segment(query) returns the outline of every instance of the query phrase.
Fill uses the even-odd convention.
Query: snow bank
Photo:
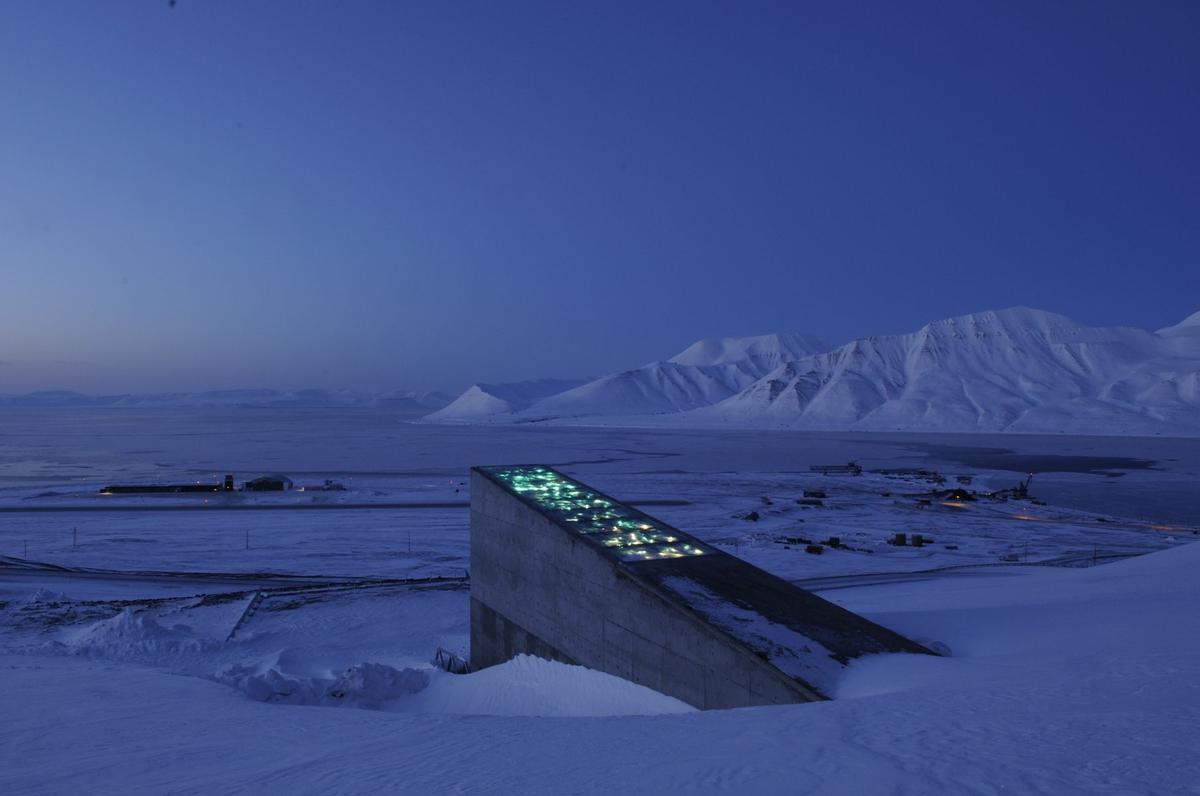
[[[213,679],[233,687],[257,701],[289,704],[357,707],[371,709],[385,709],[394,706],[396,702],[425,688],[429,682],[429,671],[410,668],[401,669],[378,663],[364,663],[346,669],[333,677],[308,677],[289,674],[277,659],[270,663],[242,663],[230,665],[219,672]]]
[[[429,689],[416,697],[411,704],[411,709],[429,713],[501,715],[513,716],[606,716],[667,714],[691,712],[695,709],[678,700],[620,678],[602,672],[525,655],[521,655],[506,663],[467,675],[440,675],[433,680]]]
[[[598,716],[645,715],[688,712],[694,709],[682,702],[621,679],[589,669],[526,656],[468,675],[451,675],[436,669],[397,668],[379,663],[363,663],[333,674],[308,676],[293,671],[303,667],[303,661],[289,661],[286,652],[261,661],[237,663],[224,668],[211,679],[233,687],[255,700],[281,704],[351,707],[412,713],[526,716]]]
[[[18,611],[43,606],[49,606],[72,602],[71,598],[64,593],[44,588],[39,588],[34,591],[6,603],[4,609],[11,611]]]
[[[919,582],[839,591],[828,596],[843,605],[910,636],[931,638],[953,650],[955,658],[898,655],[869,657],[852,662],[838,686],[837,698],[863,697],[910,690],[978,687],[1043,670],[1071,673],[1082,680],[1097,679],[1107,671],[1128,670],[1133,680],[1157,676],[1168,659],[1172,668],[1189,659],[1200,665],[1200,615],[1191,609],[1200,593],[1195,573],[1200,567],[1200,542],[1084,570],[1028,569],[1010,578],[941,580],[935,590]]]
[[[215,650],[219,645],[216,640],[199,636],[188,625],[180,624],[165,626],[149,615],[126,608],[115,616],[89,625],[66,636],[63,643],[71,653],[83,656],[122,659],[154,658],[182,653],[200,653]]]

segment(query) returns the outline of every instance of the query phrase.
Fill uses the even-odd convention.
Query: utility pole
[[[77,527],[73,527],[73,548],[77,547]]]
[[[248,550],[250,549],[249,538],[249,529],[247,528],[245,532],[245,549]]]

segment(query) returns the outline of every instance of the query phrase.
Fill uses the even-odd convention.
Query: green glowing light
[[[487,472],[515,493],[534,503],[561,523],[597,541],[625,561],[635,561],[696,556],[708,553],[709,549],[694,540],[688,541],[677,531],[630,508],[606,498],[549,468],[537,466],[485,467]]]

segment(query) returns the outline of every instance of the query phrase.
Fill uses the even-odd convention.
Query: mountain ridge
[[[475,383],[445,406],[423,418],[423,422],[445,422],[449,423],[466,422],[485,422],[491,419],[504,419],[527,408],[541,398],[563,392],[586,382],[586,379],[553,379],[549,378],[505,383]]]
[[[740,391],[782,362],[827,348],[827,344],[814,337],[795,334],[778,333],[746,337],[711,338],[698,341],[669,359],[604,376],[560,393],[542,398],[519,413],[522,418],[598,416],[603,415],[672,414],[708,406]]]
[[[1023,306],[965,314],[932,321],[911,333],[862,337],[835,348],[823,347],[815,338],[784,334],[701,340],[669,359],[609,375],[539,399],[518,410],[490,417],[491,422],[600,422],[612,424],[859,430],[984,431],[1106,433],[1200,433],[1200,333],[1200,312],[1158,333],[1131,327],[1090,327],[1055,313]]]

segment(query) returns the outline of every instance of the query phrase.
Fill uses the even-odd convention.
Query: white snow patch
[[[63,642],[66,648],[74,654],[92,657],[126,659],[211,651],[219,646],[216,640],[199,636],[186,624],[165,626],[149,615],[127,608],[113,617],[93,623],[67,635]]]
[[[746,363],[762,375],[787,361],[794,361],[810,355],[830,350],[830,345],[817,337],[788,333],[779,333],[755,336],[703,339],[668,360],[673,363],[695,366],[711,366],[742,363]]]
[[[234,687],[256,701],[287,704],[354,707],[412,713],[520,716],[607,716],[679,713],[695,710],[683,702],[614,676],[582,667],[521,655],[509,662],[467,675],[452,675],[433,668],[398,668],[378,663],[363,663],[332,674],[311,676],[295,673],[304,664],[285,651],[265,659],[228,665],[211,679]]]
[[[20,610],[35,607],[53,605],[71,602],[71,598],[64,593],[44,588],[40,588],[5,604],[5,610]]]
[[[439,674],[428,689],[413,700],[412,709],[429,713],[504,715],[511,716],[609,716],[670,714],[690,712],[696,710],[682,701],[612,675],[575,665],[570,665],[526,655],[520,655],[506,663],[466,675]]]

